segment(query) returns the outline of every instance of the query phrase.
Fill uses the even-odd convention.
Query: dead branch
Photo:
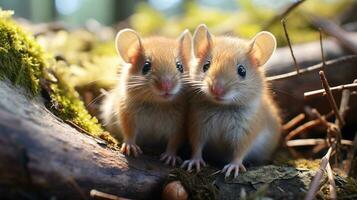
[[[326,63],[326,67],[329,66],[337,66],[343,64],[341,63],[345,63],[357,61],[357,55],[350,55],[348,56],[343,56],[339,58],[327,61]],[[291,72],[290,72],[283,74],[267,77],[267,80],[270,81],[274,81],[284,79],[286,79],[297,75],[297,72],[295,71]],[[308,67],[304,69],[300,69],[299,75],[300,74],[315,71],[323,69],[323,63],[321,63]]]
[[[267,29],[272,25],[278,21],[284,18],[286,18],[286,16],[301,4],[306,0],[299,0],[285,8],[282,12],[275,16],[262,27],[264,27],[263,30],[265,30]]]
[[[342,45],[346,48],[348,49],[355,54],[357,54],[357,44],[353,41],[348,39],[345,35],[346,35],[346,31],[342,29],[342,28],[332,21],[310,14],[309,15],[309,19],[312,25],[317,26],[315,27],[321,28],[324,32],[333,37],[337,39],[340,43]]]
[[[329,183],[330,199],[332,199],[333,200],[337,198],[336,189],[336,184],[334,180],[334,178],[333,171],[329,162],[328,161],[326,168],[328,176]]]
[[[357,150],[357,133],[356,131],[352,146],[348,152],[347,155],[346,163],[345,164],[345,168],[344,170],[346,175],[349,175],[350,172],[353,159]]]
[[[326,61],[324,53],[323,45],[322,36],[322,32],[320,28],[319,30],[319,34],[320,38],[319,36],[320,46],[321,54],[323,69],[324,73],[326,70]]]
[[[93,189],[90,192],[90,197],[94,199],[103,200],[128,200],[128,199],[116,196],[117,195],[114,195],[106,193]]]
[[[294,140],[290,140],[286,142],[286,146],[289,147],[307,146],[313,146],[321,144],[328,144],[328,141],[325,139],[296,139]],[[341,140],[341,144],[343,145],[352,146],[353,144],[353,142],[349,140]],[[335,141],[333,138],[332,141]]]
[[[335,144],[331,146],[326,154],[322,159],[321,162],[320,167],[316,173],[311,183],[310,184],[310,188],[305,198],[305,200],[313,200],[317,191],[318,191],[320,184],[321,179],[323,175],[324,171],[329,163],[330,156],[332,152],[333,151],[334,151],[336,145]]]
[[[357,90],[357,83],[350,83],[352,84],[338,85],[340,86],[330,87],[331,92],[339,92],[345,89]],[[318,89],[320,90],[316,90],[307,92],[304,93],[304,97],[307,98],[313,97],[315,96],[326,95],[326,94],[324,89]]]
[[[301,121],[305,119],[305,115],[306,114],[302,113],[296,116],[288,122],[283,125],[282,128],[284,132],[285,132],[291,129],[301,122]]]
[[[334,99],[329,85],[325,75],[323,71],[320,71],[319,73],[321,81],[327,95],[327,97],[329,101],[330,105],[333,110],[336,117],[339,121],[340,125],[339,127],[343,126],[345,123],[344,119],[341,116],[337,107],[336,103]]]
[[[282,19],[281,22],[283,26],[284,32],[286,39],[287,40],[291,55],[293,59],[295,67],[297,74],[299,74],[299,67],[296,60],[292,47],[290,38],[288,32],[287,33],[286,23],[285,19]]]

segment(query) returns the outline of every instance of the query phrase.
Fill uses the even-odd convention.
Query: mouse
[[[190,170],[195,169],[199,171],[201,167],[207,165],[202,156],[202,151],[208,143],[212,143],[214,147],[222,152],[216,159],[224,159],[229,153],[231,157],[221,171],[227,177],[233,174],[235,179],[241,171],[246,171],[242,161],[247,160],[263,161],[268,159],[279,143],[281,132],[281,121],[278,108],[274,102],[264,72],[264,65],[276,50],[276,38],[269,32],[264,31],[258,33],[250,40],[229,36],[215,36],[210,33],[206,25],[202,24],[196,28],[193,37],[193,52],[195,60],[190,68],[190,79],[189,83],[191,92],[188,112],[187,133],[192,152],[190,159],[183,162],[181,167]]]
[[[119,31],[115,39],[115,47],[120,60],[118,80],[116,86],[107,94],[102,103],[100,108],[101,112],[100,116],[105,126],[109,131],[123,140],[120,150],[123,154],[137,156],[142,153],[142,148],[136,143],[139,139],[144,146],[147,143],[154,143],[163,139],[167,142],[166,146],[166,150],[159,158],[168,165],[175,165],[180,159],[177,155],[177,151],[183,139],[185,132],[185,122],[187,106],[186,95],[186,85],[184,79],[188,77],[188,66],[191,59],[191,53],[192,37],[189,31],[185,30],[177,39],[158,36],[142,37],[135,31],[131,29],[124,29]]]

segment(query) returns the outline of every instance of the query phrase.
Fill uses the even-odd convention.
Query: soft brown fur
[[[104,101],[102,105],[102,118],[111,132],[122,136],[124,141],[121,151],[127,154],[131,152],[135,155],[141,153],[141,149],[136,145],[137,137],[141,142],[141,144],[158,142],[163,138],[169,141],[166,150],[161,159],[165,160],[167,164],[175,165],[177,160],[176,153],[178,147],[183,139],[184,129],[184,117],[186,109],[185,94],[185,86],[183,79],[187,74],[187,68],[191,51],[190,52],[191,39],[185,31],[185,36],[178,40],[161,37],[155,37],[139,39],[128,46],[121,49],[120,39],[117,49],[120,55],[126,63],[122,63],[118,84],[109,94]],[[168,98],[163,98],[157,86],[162,79],[169,79],[175,84],[174,94]],[[145,75],[141,73],[145,60],[150,60],[151,64],[151,72]],[[184,73],[179,72],[176,66],[177,59],[182,62],[184,69]]]
[[[195,166],[198,171],[201,164],[206,165],[202,159],[202,150],[207,142],[213,143],[216,149],[226,151],[224,155],[219,156],[222,160],[229,150],[233,151],[228,153],[233,154],[233,158],[230,163],[224,167],[222,171],[228,176],[233,170],[236,177],[239,171],[239,167],[244,168],[242,164],[243,160],[247,158],[258,160],[267,160],[278,143],[280,135],[280,121],[277,109],[271,98],[269,90],[266,85],[264,72],[260,66],[266,62],[270,55],[260,49],[265,43],[275,49],[271,41],[263,42],[259,39],[255,44],[251,41],[230,37],[214,37],[210,35],[206,27],[201,25],[196,31],[194,38],[194,50],[196,58],[196,62],[190,70],[192,93],[192,98],[189,104],[188,133],[193,153],[191,160],[185,161],[182,166],[190,169]],[[223,85],[225,92],[221,99],[217,100],[211,93],[210,90],[213,84]],[[246,70],[246,76],[243,78],[237,74],[237,64],[242,64]],[[207,60],[211,61],[210,68],[204,73],[202,69]],[[263,35],[270,39],[269,34]]]

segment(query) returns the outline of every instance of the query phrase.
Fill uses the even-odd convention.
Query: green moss
[[[36,43],[34,39],[28,35],[10,18],[11,14],[9,11],[3,11],[0,9],[0,76],[0,80],[8,79],[14,84],[24,87],[29,91],[31,95],[37,95],[40,91],[40,86],[39,81],[41,77],[43,77],[46,64],[44,53],[41,47]]]
[[[106,132],[102,128],[97,119],[89,114],[85,107],[84,103],[80,98],[78,93],[70,83],[65,79],[68,75],[68,70],[63,62],[58,62],[53,68],[54,72],[53,73],[57,80],[58,81],[53,82],[49,82],[49,87],[50,91],[49,94],[52,104],[50,108],[53,112],[63,120],[67,122],[72,123],[79,127],[86,133],[93,136],[98,137],[102,139],[107,141],[110,145],[115,146],[118,142]]]
[[[89,114],[73,85],[69,84],[70,80],[68,79],[69,67],[64,64],[57,63],[50,67],[45,67],[55,59],[46,56],[41,46],[36,42],[34,38],[30,36],[19,27],[11,18],[12,12],[8,11],[4,11],[0,10],[0,80],[8,79],[14,84],[27,89],[32,96],[39,94],[42,89],[48,92],[49,101],[51,101],[50,110],[66,122],[71,124],[84,132],[88,134],[106,140],[111,146],[116,146],[117,142],[111,135],[103,130],[97,119]]]

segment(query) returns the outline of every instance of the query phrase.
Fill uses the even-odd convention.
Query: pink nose
[[[224,91],[224,88],[220,85],[216,84],[211,87],[211,92],[214,96],[219,97],[221,97],[223,95]]]
[[[171,91],[173,87],[173,85],[172,81],[166,80],[162,80],[164,81],[159,82],[158,87],[158,89],[167,93]]]

